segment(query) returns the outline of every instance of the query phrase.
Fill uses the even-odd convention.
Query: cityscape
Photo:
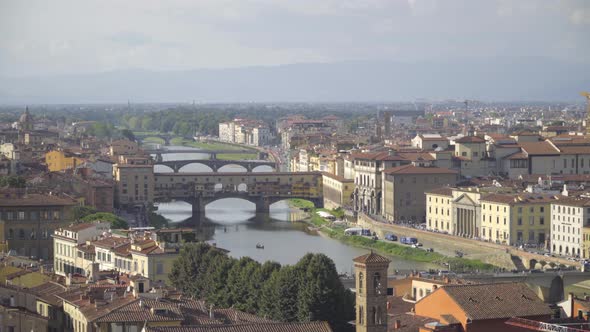
[[[143,332],[385,332],[590,331],[590,64],[587,57],[590,8],[585,1],[418,0],[284,1],[152,1],[24,2],[7,0],[0,9],[0,79],[0,331]]]

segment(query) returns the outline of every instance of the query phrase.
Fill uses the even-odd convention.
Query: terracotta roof
[[[215,326],[191,326],[169,327],[147,327],[146,331],[149,332],[333,332],[327,322],[305,322],[301,323],[297,322],[288,322],[280,323],[239,324]]]
[[[354,182],[354,179],[345,179],[344,177],[340,176],[327,172],[322,172],[322,175],[338,181],[341,182],[346,183],[350,183]]]
[[[390,154],[390,152],[388,151],[380,151],[382,152],[360,153],[356,153],[352,155],[355,159],[371,160],[382,161],[394,161],[405,160],[405,158],[395,154]]]
[[[528,159],[527,155],[523,152],[519,151],[520,152],[516,152],[508,156],[504,157],[504,159],[515,160],[517,160]]]
[[[153,322],[176,321],[183,321],[191,316],[204,316],[208,317],[206,313],[207,309],[203,302],[189,299],[174,300],[170,299],[163,299],[159,300],[147,299],[136,299],[123,305],[112,311],[96,319],[96,322]]]
[[[94,227],[95,225],[95,223],[76,223],[78,224],[73,224],[67,227],[65,227],[62,229],[76,232],[89,228]]]
[[[448,294],[463,310],[467,316],[473,320],[498,319],[502,318],[536,316],[549,315],[553,312],[530,288],[523,283],[495,283],[493,284],[457,285],[452,285],[440,287],[437,291],[442,291]]]
[[[51,195],[33,194],[28,194],[19,198],[4,197],[0,196],[0,206],[66,206],[75,205],[76,203],[73,199],[60,197]]]
[[[570,197],[562,197],[564,198],[554,202],[553,201],[554,204],[561,205],[569,206],[586,207],[590,207],[590,198]]]
[[[547,141],[543,141],[539,142],[523,142],[519,143],[523,151],[524,151],[529,155],[557,155],[560,153],[558,149],[553,146],[552,144]]]
[[[377,254],[371,251],[370,253],[357,257],[352,260],[355,262],[367,264],[365,263],[390,263],[391,261],[387,258],[383,256]]]
[[[111,236],[100,239],[91,242],[94,246],[104,248],[114,248],[130,242],[131,240],[128,238]]]
[[[61,293],[67,290],[67,288],[57,283],[53,282],[48,282],[32,288],[31,287],[30,291],[37,295],[39,299],[54,306],[61,306],[62,300],[55,295]]]
[[[405,165],[396,167],[384,170],[383,173],[386,174],[395,174],[393,175],[402,174],[457,174],[457,171],[445,168],[433,167],[420,167],[412,165]]]
[[[589,145],[583,146],[559,146],[559,150],[564,154],[590,154],[590,143]]]
[[[425,192],[425,193],[429,194],[433,194],[437,195],[446,196],[452,197],[453,188],[449,187],[442,187],[440,188],[432,189]]]
[[[426,152],[400,152],[399,155],[404,158],[408,160],[415,161],[421,160],[430,161],[434,161],[435,159],[430,153]]]
[[[436,322],[436,320],[431,318],[417,315],[413,313],[414,304],[410,302],[404,301],[402,296],[388,296],[387,300],[390,304],[388,311],[388,331],[405,332],[415,332],[420,330],[418,329],[428,323]],[[395,320],[400,320],[401,326],[399,329],[394,329]]]
[[[485,143],[485,139],[478,136],[465,136],[461,138],[454,141],[457,143]]]
[[[480,202],[493,202],[497,203],[513,205],[518,204],[544,204],[554,202],[558,200],[554,195],[542,194],[525,193],[516,195],[506,194],[498,194],[492,193],[481,197]],[[560,199],[564,196],[556,196]]]

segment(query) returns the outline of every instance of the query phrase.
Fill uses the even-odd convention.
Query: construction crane
[[[543,322],[521,318],[514,317],[505,322],[505,324],[518,327],[522,329],[527,329],[531,331],[554,332],[582,332],[589,331],[583,327],[589,324],[585,322],[581,323],[560,324],[556,324]]]
[[[588,92],[582,92],[579,94],[587,99],[587,106],[586,125],[586,134],[589,135],[590,135],[590,93]]]

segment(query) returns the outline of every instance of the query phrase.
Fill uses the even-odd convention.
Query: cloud
[[[406,60],[457,57],[518,55],[538,55],[578,61],[589,61],[584,55],[590,53],[585,26],[590,22],[590,16],[586,0],[517,0],[200,0],[89,0],[85,1],[69,0],[2,0],[0,9],[0,73],[16,76],[49,73],[69,73],[99,71],[140,67],[153,70],[273,65],[300,62],[386,59]],[[563,48],[564,39],[569,47]]]
[[[571,15],[570,18],[573,23],[577,25],[586,25],[590,24],[590,8],[580,8],[574,10]]]

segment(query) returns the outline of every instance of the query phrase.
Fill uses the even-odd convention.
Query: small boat
[[[256,246],[257,249],[264,249],[264,245],[259,243],[257,243]]]

